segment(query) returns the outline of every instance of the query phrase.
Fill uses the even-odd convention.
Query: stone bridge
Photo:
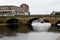
[[[23,15],[19,16],[0,16],[0,24],[7,24],[3,26],[7,26],[8,23],[6,22],[10,22],[15,20],[16,24],[18,20],[18,23],[19,25],[24,24],[28,24],[32,22],[34,20],[42,18],[44,20],[50,21],[49,22],[53,25],[57,25],[55,24],[59,22],[60,24],[60,16],[58,15],[31,15],[27,16],[29,15],[24,16],[26,15]]]
[[[5,23],[9,20],[13,21],[10,19],[15,19],[19,20],[19,23],[24,24],[28,24],[31,19],[34,20],[35,18],[39,19],[42,18],[44,20],[48,20],[51,24],[55,25],[59,20],[60,22],[60,16],[58,15],[32,15],[28,16],[1,16],[0,19],[0,23]]]

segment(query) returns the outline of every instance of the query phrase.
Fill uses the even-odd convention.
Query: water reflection
[[[26,25],[28,24],[25,25],[26,24],[20,25],[19,24],[17,31],[18,32],[22,33],[20,32],[25,33],[32,31],[37,31],[33,28],[35,27],[37,30],[38,31],[42,30],[45,31],[43,30],[47,31],[52,32],[50,31],[55,32],[60,32],[60,28],[59,28],[56,26],[47,27],[50,25],[47,26],[43,25],[42,24],[37,27],[38,26],[34,27],[36,26]],[[7,24],[6,26],[4,25],[0,25],[0,32],[2,33],[12,31],[13,33],[13,31],[8,29],[7,26]],[[36,25],[38,25],[37,23]],[[43,26],[43,27],[42,28],[42,26]],[[39,27],[40,27],[40,28],[39,29]]]
[[[31,25],[23,24],[25,25],[20,25],[18,29],[19,32],[22,33],[26,33],[32,31],[33,31],[33,29]]]
[[[1,33],[0,34],[4,36],[7,36],[5,35],[10,36],[15,36],[16,34],[17,33],[28,33],[32,31],[32,32],[36,31],[34,28],[33,26],[25,24],[21,25],[20,26],[19,24],[18,29],[16,33],[14,30],[14,32],[10,30],[6,27],[0,25],[1,26],[0,29],[1,27],[0,31]],[[48,27],[47,25],[48,28],[47,29],[46,31],[46,27],[45,25],[44,27],[41,28],[43,29],[38,29],[37,31],[40,32],[45,30],[45,31],[54,32],[60,32],[60,28],[59,28],[55,26]],[[40,28],[42,27],[40,26],[39,26]],[[42,31],[40,31],[40,30],[41,30]]]
[[[35,31],[35,32],[38,31],[39,32],[39,30],[43,30],[44,31],[45,30],[45,33],[46,31],[49,31],[49,32],[60,32],[60,28],[58,28],[57,26],[49,26],[49,25],[48,26],[45,26],[43,25],[43,27],[42,26],[38,26],[36,29],[38,28],[38,30],[35,30],[34,27],[30,25],[21,25],[19,26],[18,30],[21,33],[22,32],[22,33],[27,33],[31,31]],[[40,27],[41,29],[39,29],[39,27]],[[49,27],[48,26],[49,26]]]
[[[51,27],[51,23],[44,23],[36,22],[32,22],[32,24],[30,25],[32,25],[34,30],[42,32],[43,31],[49,31],[47,30]]]

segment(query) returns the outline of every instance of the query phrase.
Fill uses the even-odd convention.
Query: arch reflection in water
[[[20,27],[18,29],[19,33],[27,33],[31,31],[34,31],[30,28],[31,26],[23,24],[24,25],[20,25]]]
[[[8,21],[7,19],[7,24],[10,24],[6,26],[9,28],[7,29],[10,29],[12,31],[17,31],[18,27],[18,23],[19,23],[18,19],[9,19]]]
[[[49,31],[47,30],[51,27],[51,23],[44,23],[36,22],[32,22],[32,24],[30,25],[32,25],[34,30],[42,32],[45,31]]]

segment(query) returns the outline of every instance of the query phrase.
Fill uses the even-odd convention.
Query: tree
[[[54,11],[50,14],[53,15],[60,15],[60,12],[56,12]]]

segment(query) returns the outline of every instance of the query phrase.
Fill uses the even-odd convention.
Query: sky
[[[29,9],[30,13],[33,14],[49,14],[53,11],[60,11],[60,0],[0,0],[0,5],[12,5],[19,6],[24,3],[28,5],[29,5],[30,8]]]

